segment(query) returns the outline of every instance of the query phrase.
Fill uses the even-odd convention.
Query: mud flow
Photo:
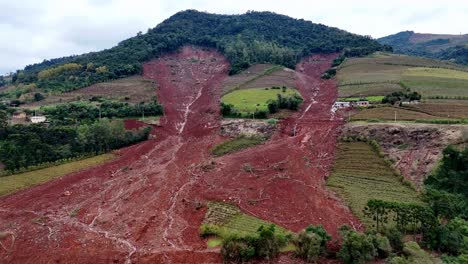
[[[224,139],[220,135],[221,119],[219,109],[222,82],[227,75],[229,64],[223,56],[216,52],[185,47],[178,53],[164,56],[144,64],[144,77],[153,79],[158,85],[157,98],[164,106],[165,115],[160,122],[161,126],[154,129],[154,137],[148,141],[120,150],[120,157],[115,161],[61,178],[33,188],[0,198],[0,258],[2,263],[198,263],[222,263],[217,249],[207,249],[204,241],[199,238],[199,227],[205,212],[203,203],[208,200],[225,201],[238,205],[244,212],[275,223],[297,232],[310,224],[322,224],[336,239],[338,227],[345,223],[360,229],[360,223],[351,213],[324,185],[333,161],[337,137],[344,121],[331,110],[337,95],[336,82],[321,80],[320,75],[328,68],[336,55],[314,56],[305,59],[297,65],[297,88],[305,99],[301,109],[283,122],[269,141],[262,145],[215,159],[210,154],[210,148]],[[252,171],[246,172],[241,168],[247,163],[253,167]]]

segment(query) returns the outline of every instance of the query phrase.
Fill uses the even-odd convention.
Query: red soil
[[[147,124],[141,121],[136,120],[132,119],[128,119],[124,120],[124,128],[127,130],[131,130],[138,129],[143,127],[148,126]]]
[[[0,231],[14,234],[1,240],[6,249],[0,248],[0,260],[9,263],[110,263],[218,263],[222,261],[216,250],[206,249],[205,242],[199,238],[198,232],[205,210],[197,207],[198,201],[221,200],[233,202],[245,212],[281,225],[294,231],[298,231],[310,224],[322,224],[336,239],[338,227],[343,224],[357,225],[358,221],[342,203],[323,186],[333,160],[336,140],[343,123],[340,117],[333,114],[331,108],[337,96],[336,83],[322,80],[320,76],[329,66],[335,55],[315,56],[306,59],[297,66],[303,72],[297,74],[297,87],[305,99],[303,109],[282,123],[278,133],[264,145],[215,159],[216,169],[206,172],[201,165],[212,159],[208,149],[223,140],[218,134],[220,125],[219,105],[222,80],[226,77],[228,62],[215,51],[202,51],[187,47],[179,53],[165,56],[144,65],[144,76],[155,80],[159,87],[158,98],[165,107],[165,115],[161,122],[162,127],[155,129],[156,138],[122,150],[120,159],[101,166],[72,174],[0,199]],[[247,162],[255,168],[253,173],[243,172],[242,167]],[[282,263],[293,262],[287,255],[278,260]]]

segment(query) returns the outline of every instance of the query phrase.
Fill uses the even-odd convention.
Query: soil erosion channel
[[[298,231],[310,224],[322,224],[335,237],[339,226],[345,223],[360,229],[359,222],[341,202],[323,186],[334,157],[336,139],[343,124],[342,119],[331,110],[337,95],[336,82],[321,80],[320,75],[328,68],[334,55],[308,57],[297,65],[297,88],[305,99],[301,110],[281,123],[277,133],[265,144],[215,159],[210,156],[209,149],[223,140],[219,134],[221,120],[219,109],[222,80],[226,77],[229,65],[225,58],[216,52],[185,47],[178,53],[164,56],[144,64],[144,75],[158,83],[158,99],[164,105],[165,115],[161,121],[162,127],[155,130],[156,138],[122,150],[120,158],[107,164],[76,173],[5,197],[0,198],[0,231],[2,235],[0,257],[2,263],[48,263],[52,262],[77,263],[145,263],[197,263],[222,261],[216,249],[207,249],[198,234],[205,211],[200,204],[208,200],[225,201],[238,205],[244,212],[281,225],[294,231]],[[247,163],[255,170],[246,172],[241,168]]]

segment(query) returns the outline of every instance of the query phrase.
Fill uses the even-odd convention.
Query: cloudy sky
[[[267,10],[332,26],[338,27],[354,33],[379,37],[405,30],[411,30],[424,33],[448,33],[453,34],[468,33],[468,1],[464,0],[425,1],[415,0],[410,1],[406,0],[353,0],[318,1],[312,0],[237,0],[233,1],[185,0],[75,0],[71,1],[55,0],[0,0],[0,74],[22,68],[27,65],[47,59],[109,48],[115,45],[122,40],[135,35],[139,31],[145,32],[178,11],[189,9],[227,14],[239,14],[251,10],[263,11]]]

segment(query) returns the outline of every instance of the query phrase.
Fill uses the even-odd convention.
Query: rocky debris
[[[241,135],[247,135],[251,136],[256,135],[260,135],[266,137],[270,137],[276,129],[276,125],[268,123],[269,122],[261,120],[241,119],[227,119],[222,121],[221,130],[221,135],[231,137],[235,137]]]
[[[362,137],[371,139],[377,141],[381,147],[383,152],[393,161],[395,165],[406,179],[413,181],[418,187],[421,186],[424,180],[440,159],[442,151],[445,147],[451,144],[459,144],[463,139],[463,135],[465,128],[462,126],[457,126],[425,124],[357,124],[349,123],[343,130],[342,137]]]

